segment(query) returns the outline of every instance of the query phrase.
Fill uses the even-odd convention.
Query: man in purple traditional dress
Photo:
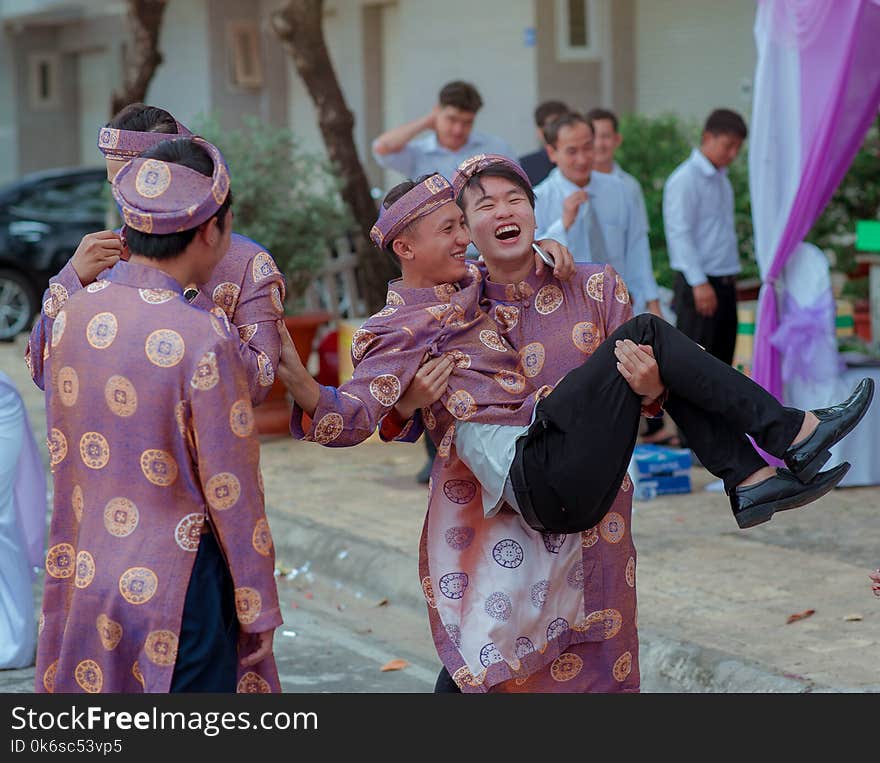
[[[391,284],[387,305],[353,336],[354,378],[340,389],[318,386],[297,361],[290,338],[283,337],[279,375],[298,401],[291,425],[293,435],[336,447],[364,440],[399,400],[424,355],[449,354],[456,365],[440,403],[422,410],[423,422],[439,445],[422,548],[422,578],[439,653],[460,688],[482,692],[513,679],[525,682],[570,644],[604,640],[609,627],[597,610],[585,610],[585,587],[600,596],[602,581],[586,576],[580,554],[560,565],[558,552],[573,529],[586,530],[601,520],[620,528],[615,504],[628,502],[625,473],[644,396],[655,400],[664,390],[656,367],[635,356],[636,372],[630,373],[626,355],[617,374],[614,343],[602,345],[601,360],[579,377],[571,373],[554,393],[532,381],[544,364],[543,348],[531,346],[517,353],[501,335],[517,325],[517,308],[496,310],[495,322],[475,307],[484,276],[463,262],[463,218],[450,204],[449,184],[436,174],[388,194],[373,239],[400,257],[404,278]],[[719,389],[733,388],[753,405],[717,436],[723,440],[738,437],[751,450],[748,456],[727,442],[734,469],[716,464],[729,482],[733,512],[742,527],[768,520],[774,511],[812,502],[841,479],[848,466],[800,482],[790,473],[773,474],[741,433],[748,424],[780,456],[796,438],[815,427],[815,419],[780,405],[743,376],[725,377],[723,363],[695,376]],[[584,358],[630,316],[627,289],[610,267],[585,266],[571,288],[581,293],[586,308],[564,334]],[[534,232],[531,187],[518,165],[496,156],[487,165],[499,164],[518,181],[501,190],[502,204],[518,210],[491,234],[511,248],[495,262],[520,265],[522,253],[529,253]],[[599,397],[598,409],[618,423],[619,436],[592,447],[582,433],[576,446],[540,433],[563,407],[570,415],[574,431],[583,432],[589,406],[576,403],[597,386],[595,376],[606,382],[618,381],[614,399]],[[663,349],[660,365],[694,365],[705,353],[676,331],[670,336],[653,318],[627,327]],[[675,386],[702,404],[700,415],[714,424],[731,411],[718,409],[684,372],[669,372]],[[631,661],[604,675],[594,690],[626,689],[633,651],[625,650]],[[566,299],[557,286],[536,296],[535,308],[542,316],[555,312]],[[537,467],[550,473],[552,485],[537,480],[535,449],[559,457]],[[302,410],[314,416],[308,435],[300,426]],[[517,300],[515,281],[502,295]],[[478,486],[466,464],[484,475]],[[554,525],[555,532],[539,534],[534,529]],[[464,174],[459,196],[471,178]],[[411,434],[411,422],[399,437]]]
[[[282,315],[285,292],[284,278],[271,256],[260,244],[233,232],[230,248],[206,284],[187,284],[184,293],[193,304],[218,316],[225,315],[237,330],[241,341],[239,350],[247,372],[251,403],[257,405],[265,399],[273,382],[279,354],[279,340],[274,324]],[[55,318],[69,296],[108,274],[110,268],[121,258],[126,258],[123,232],[107,230],[85,236],[71,259],[51,281],[44,296],[42,313],[32,330],[25,357],[37,386],[44,387],[42,355]],[[135,102],[124,108],[99,132],[98,147],[105,156],[109,181],[132,158],[163,141],[192,134],[165,110]]]
[[[274,550],[266,518],[250,393],[238,335],[225,319],[191,305],[182,293],[187,283],[206,283],[229,247],[232,221],[228,170],[217,148],[199,138],[186,138],[159,144],[125,165],[113,179],[113,193],[126,225],[130,260],[116,263],[107,275],[73,294],[55,316],[45,361],[49,450],[55,489],[38,644],[35,687],[38,692],[260,692],[281,691],[272,651],[273,631],[281,622],[274,572]]]

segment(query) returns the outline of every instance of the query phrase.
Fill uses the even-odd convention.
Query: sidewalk
[[[737,529],[724,494],[703,490],[714,478],[699,467],[692,470],[693,493],[634,503],[633,529],[638,556],[637,579],[643,691],[738,692],[880,691],[880,600],[872,596],[868,573],[880,563],[880,487],[839,489],[807,508],[786,512],[747,532]],[[370,595],[412,608],[427,619],[417,573],[417,551],[428,491],[413,479],[425,461],[424,447],[370,441],[355,448],[333,449],[283,438],[263,441],[261,461],[278,565],[286,569],[306,568]],[[39,443],[46,443],[42,393],[31,383],[22,359],[23,337],[13,344],[0,346],[0,367],[14,378],[24,398]],[[787,625],[788,616],[812,609],[815,614]]]

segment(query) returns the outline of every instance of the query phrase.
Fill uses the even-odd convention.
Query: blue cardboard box
[[[635,498],[644,500],[659,495],[691,493],[690,471],[692,464],[691,450],[672,448],[651,444],[640,444],[635,447],[628,473],[634,484]]]

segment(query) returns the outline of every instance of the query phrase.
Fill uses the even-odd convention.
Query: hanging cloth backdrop
[[[783,399],[783,354],[802,352],[802,347],[772,341],[780,326],[780,303],[786,299],[786,265],[841,182],[880,106],[880,0],[758,0],[755,28],[757,55],[749,155],[750,188],[756,255],[763,283],[759,298],[754,347],[753,378],[778,398]]]

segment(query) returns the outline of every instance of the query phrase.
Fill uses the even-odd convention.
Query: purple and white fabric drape
[[[818,283],[811,295],[789,285],[791,267],[806,249],[801,243],[840,183],[880,107],[880,0],[758,0],[755,34],[758,55],[750,133],[749,166],[756,254],[763,282],[757,314],[752,378],[782,400],[784,384],[797,377],[783,378],[783,370],[797,367],[786,359],[789,354],[805,355],[804,342],[816,342],[816,332],[779,331],[789,312],[796,323],[805,310],[819,313],[831,295],[827,278]],[[833,319],[826,328],[833,339]],[[780,341],[784,333],[790,341]]]

